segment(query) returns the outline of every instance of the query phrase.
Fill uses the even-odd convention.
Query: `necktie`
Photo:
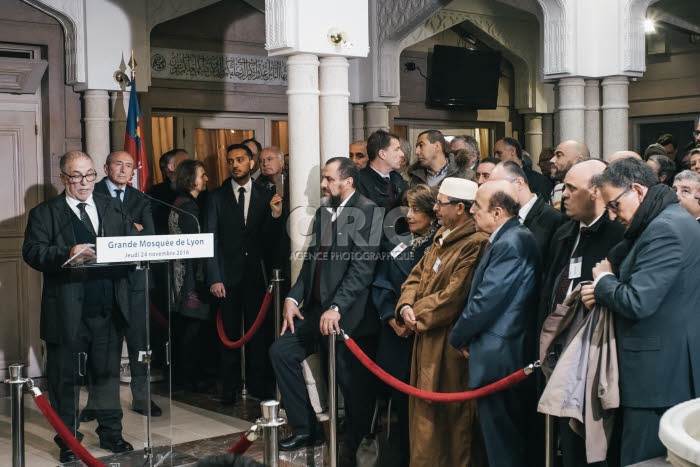
[[[80,221],[84,224],[88,231],[91,235],[96,236],[96,231],[95,233],[94,227],[91,221],[89,216],[86,211],[86,203],[78,203],[77,207],[79,208],[80,212]]]
[[[393,209],[396,205],[396,199],[392,184],[391,183],[390,178],[383,178],[384,181],[386,185],[387,194],[389,199],[389,209]]]
[[[245,194],[246,190],[243,186],[238,189],[239,195],[238,200],[238,204],[245,223]]]
[[[116,194],[117,199],[118,199],[122,202],[123,202],[122,195],[123,191],[124,190],[116,188],[118,189],[114,189],[114,191]]]
[[[321,302],[320,283],[322,270],[321,269],[326,251],[330,247],[332,231],[336,224],[336,220],[333,220],[326,228],[323,235],[320,247],[319,248],[316,259],[316,264],[312,291],[312,295],[315,300],[320,303]]]
[[[572,281],[569,277],[569,272],[570,264],[566,264],[560,278],[556,291],[555,298],[552,305],[554,310],[557,304],[562,304],[568,293],[569,287]],[[569,259],[578,257],[580,254],[579,252],[584,233],[588,230],[586,227],[581,227],[578,242]]]

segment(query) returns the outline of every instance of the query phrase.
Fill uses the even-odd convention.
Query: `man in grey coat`
[[[612,163],[597,180],[610,217],[627,227],[623,241],[611,250],[607,259],[600,262],[593,268],[594,283],[582,288],[582,297],[587,307],[595,303],[606,306],[615,312],[619,368],[622,419],[621,464],[626,465],[665,455],[667,451],[658,438],[659,422],[662,415],[669,407],[700,396],[700,316],[697,307],[700,302],[700,290],[697,286],[697,273],[700,269],[700,254],[696,247],[700,241],[700,231],[696,222],[677,202],[676,196],[668,186],[658,183],[652,169],[643,162],[635,159],[621,159]]]

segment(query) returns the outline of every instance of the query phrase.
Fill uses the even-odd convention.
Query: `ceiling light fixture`
[[[651,34],[656,33],[656,29],[654,21],[648,18],[644,20],[644,30],[646,34]]]

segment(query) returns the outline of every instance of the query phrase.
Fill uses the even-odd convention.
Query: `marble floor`
[[[153,394],[153,401],[163,409],[163,416],[152,418],[152,443],[155,459],[170,450],[164,446],[173,445],[173,455],[169,455],[161,465],[190,465],[199,458],[207,454],[224,453],[251,425],[251,421],[259,416],[258,403],[252,400],[239,402],[231,406],[223,406],[211,395],[189,395],[174,393],[172,402],[161,395]],[[134,446],[136,451],[130,455],[114,456],[108,451],[99,448],[99,439],[93,430],[98,426],[96,421],[81,424],[80,431],[84,434],[83,445],[96,457],[101,459],[106,466],[117,465],[121,467],[144,465],[143,451],[146,429],[146,417],[125,408],[123,420],[123,437]],[[27,394],[24,399],[25,409],[25,465],[35,467],[54,466],[58,464],[58,449],[53,440],[55,433],[33,402],[31,396]],[[11,402],[8,394],[4,390],[0,397],[0,466],[12,466],[11,427]],[[127,385],[121,384],[122,407],[130,407],[131,394]],[[80,397],[82,407],[86,402],[87,394],[83,388]]]

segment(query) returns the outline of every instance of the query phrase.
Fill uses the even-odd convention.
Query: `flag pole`
[[[134,51],[132,48],[131,53],[130,60],[128,64],[131,70],[131,77],[132,83],[135,76],[135,69],[137,65],[137,64],[134,57]]]

